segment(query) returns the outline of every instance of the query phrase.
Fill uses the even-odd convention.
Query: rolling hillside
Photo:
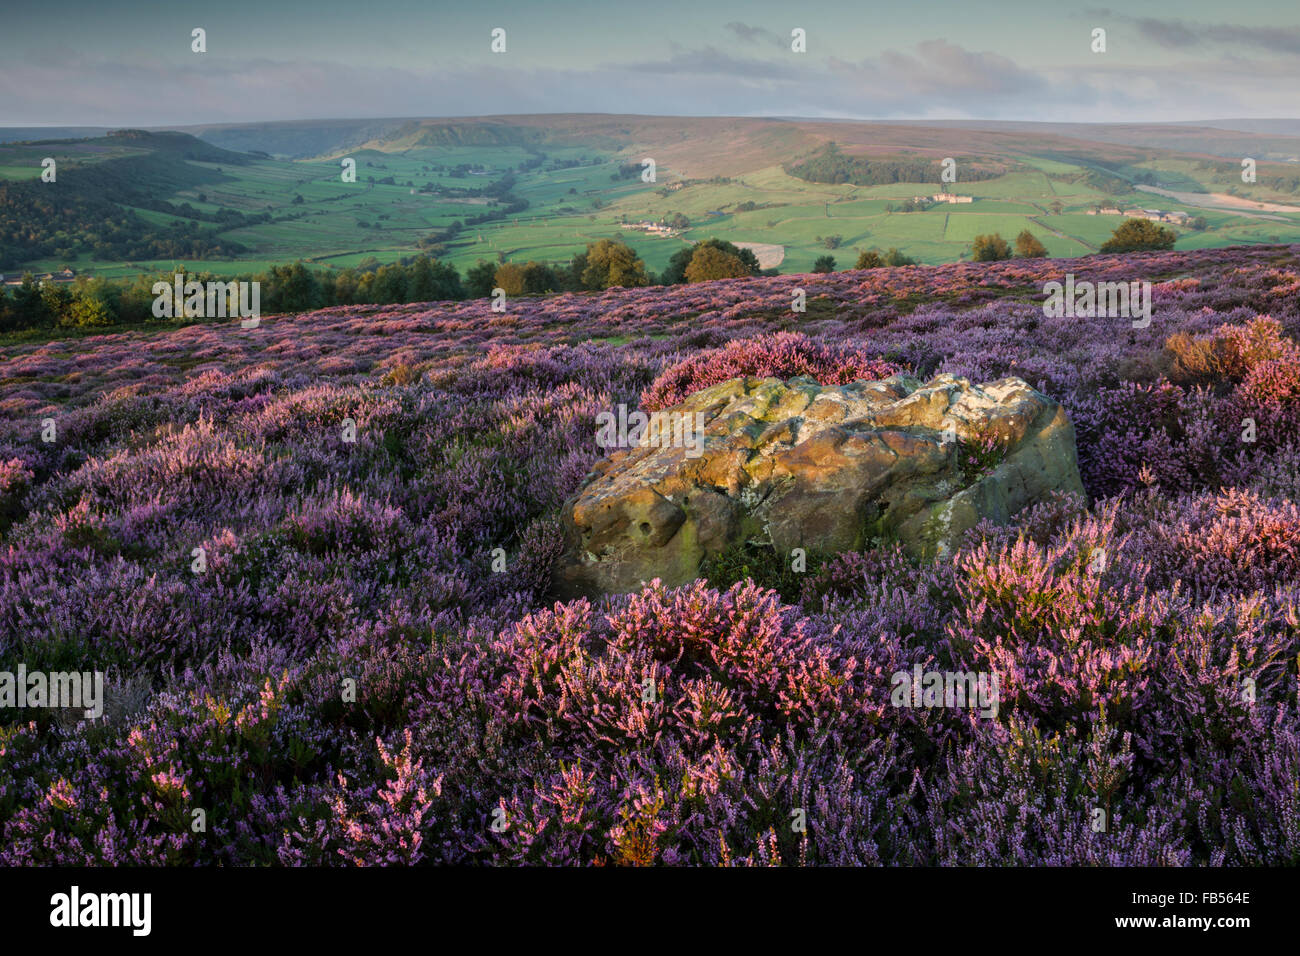
[[[566,261],[595,239],[627,240],[656,272],[683,244],[714,236],[779,248],[782,271],[808,271],[819,256],[833,254],[840,269],[853,263],[859,249],[895,247],[928,264],[960,260],[979,233],[1032,231],[1055,257],[1095,251],[1122,217],[1087,215],[1098,207],[1155,208],[1205,220],[1203,230],[1178,226],[1179,249],[1300,240],[1300,165],[1279,160],[1300,149],[1286,127],[1244,131],[1209,126],[988,123],[870,123],[802,120],[564,114],[443,119],[340,120],[191,127],[184,131],[126,131],[93,138],[0,144],[8,242],[0,242],[0,269],[47,271],[69,264],[80,272],[113,277],[167,269],[180,257],[227,274],[297,260],[338,267],[394,261],[428,249],[463,270],[479,261]],[[854,163],[908,165],[934,172],[929,182],[813,182],[799,172],[833,144]],[[69,191],[78,205],[77,230],[24,221],[23,209]],[[941,189],[974,201],[903,213],[889,207]],[[1259,161],[1257,183],[1243,184],[1235,157],[1252,148]],[[636,225],[681,215],[690,225],[658,237]],[[41,158],[53,155],[63,172],[57,184],[39,184]],[[619,174],[620,166],[655,161],[656,182]],[[956,183],[939,183],[940,162],[950,156],[958,161]],[[357,162],[357,183],[343,183],[340,163],[349,157]],[[1246,198],[1278,207],[1264,212],[1237,201]]]

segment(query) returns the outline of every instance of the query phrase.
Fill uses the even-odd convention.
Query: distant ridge
[[[717,146],[717,130],[747,139],[763,138],[788,160],[790,147],[809,150],[832,138],[848,146],[870,145],[872,131],[928,130],[933,132],[963,130],[998,136],[1004,146],[1008,134],[1090,140],[1129,147],[1174,150],[1228,158],[1249,155],[1286,159],[1300,151],[1300,118],[1231,118],[1178,122],[1124,123],[1072,123],[1001,120],[929,119],[862,120],[794,117],[678,117],[635,114],[560,113],[440,117],[354,118],[157,127],[143,127],[141,131],[187,133],[211,145],[236,152],[258,152],[289,159],[328,157],[363,148],[387,151],[445,146],[538,146],[576,140],[610,149],[681,143],[692,139],[707,152]],[[0,143],[98,137],[122,131],[107,127],[26,127],[0,128]],[[706,159],[705,168],[726,166]],[[708,126],[708,135],[690,135]],[[979,142],[969,147],[978,153]]]

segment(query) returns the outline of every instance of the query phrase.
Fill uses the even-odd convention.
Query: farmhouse
[[[968,203],[973,203],[973,196],[967,196],[944,193],[939,193],[930,197],[932,201],[937,202],[957,204]]]
[[[679,234],[679,231],[664,223],[655,223],[645,220],[635,223],[623,224],[621,228],[638,230],[657,237],[671,237]]]
[[[66,268],[57,272],[34,274],[33,279],[38,285],[42,285],[46,282],[67,283],[74,281],[76,273],[72,268]],[[0,275],[0,279],[4,286],[21,286],[23,279],[23,273],[6,273]]]
[[[1123,211],[1122,215],[1131,218],[1143,219],[1156,222],[1166,222],[1176,224],[1185,224],[1191,221],[1191,216],[1187,213],[1180,211],[1167,211],[1156,209],[1133,208]],[[1102,214],[1109,214],[1109,210],[1103,209]]]

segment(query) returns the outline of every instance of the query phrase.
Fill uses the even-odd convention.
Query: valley
[[[170,238],[175,254],[122,256],[110,245],[53,239],[40,249],[0,248],[0,269],[7,277],[71,267],[79,273],[114,279],[158,272],[191,260],[216,274],[246,273],[297,260],[319,268],[374,267],[425,252],[464,271],[480,260],[561,263],[604,237],[627,242],[655,273],[683,246],[713,236],[769,250],[763,267],[806,273],[821,256],[832,255],[838,268],[850,267],[860,250],[894,248],[926,265],[963,260],[978,234],[1032,232],[1055,258],[1094,252],[1122,219],[1090,211],[1140,206],[1159,195],[1162,210],[1203,220],[1203,228],[1178,227],[1178,249],[1300,241],[1296,163],[1260,161],[1258,183],[1232,185],[1233,159],[1247,133],[1223,130],[1217,156],[1213,135],[1199,131],[1195,153],[1114,142],[1124,130],[1073,130],[1047,124],[1019,124],[1015,130],[759,119],[564,116],[321,124],[305,129],[278,123],[0,144],[0,189],[39,184],[51,194],[109,164],[129,172],[130,189],[94,183],[104,206]],[[866,162],[911,162],[934,167],[934,182],[828,183],[806,181],[788,170],[830,144]],[[898,207],[941,188],[970,202],[929,204],[915,212]],[[60,163],[57,183],[38,182],[45,155]],[[939,183],[940,160],[957,158],[957,182]],[[673,219],[680,227],[656,233],[631,227]],[[656,160],[655,182],[643,182],[638,174],[644,158]],[[992,167],[1001,174],[966,182],[964,170]],[[357,182],[343,182],[341,163],[355,160]],[[201,254],[183,252],[198,234],[207,238]]]

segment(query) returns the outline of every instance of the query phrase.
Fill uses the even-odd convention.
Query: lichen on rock
[[[689,395],[672,411],[703,415],[703,453],[688,457],[684,448],[648,443],[615,452],[600,462],[562,512],[567,548],[557,576],[562,596],[624,593],[655,577],[672,587],[696,579],[702,559],[743,543],[762,544],[784,555],[799,547],[824,554],[867,549],[883,539],[898,540],[914,558],[941,557],[953,551],[964,533],[985,517],[1000,523],[1053,490],[1084,493],[1077,466],[1073,427],[1061,406],[1017,377],[976,386],[963,378],[942,374],[927,382],[899,374],[881,380],[824,386],[809,378],[735,378]]]

